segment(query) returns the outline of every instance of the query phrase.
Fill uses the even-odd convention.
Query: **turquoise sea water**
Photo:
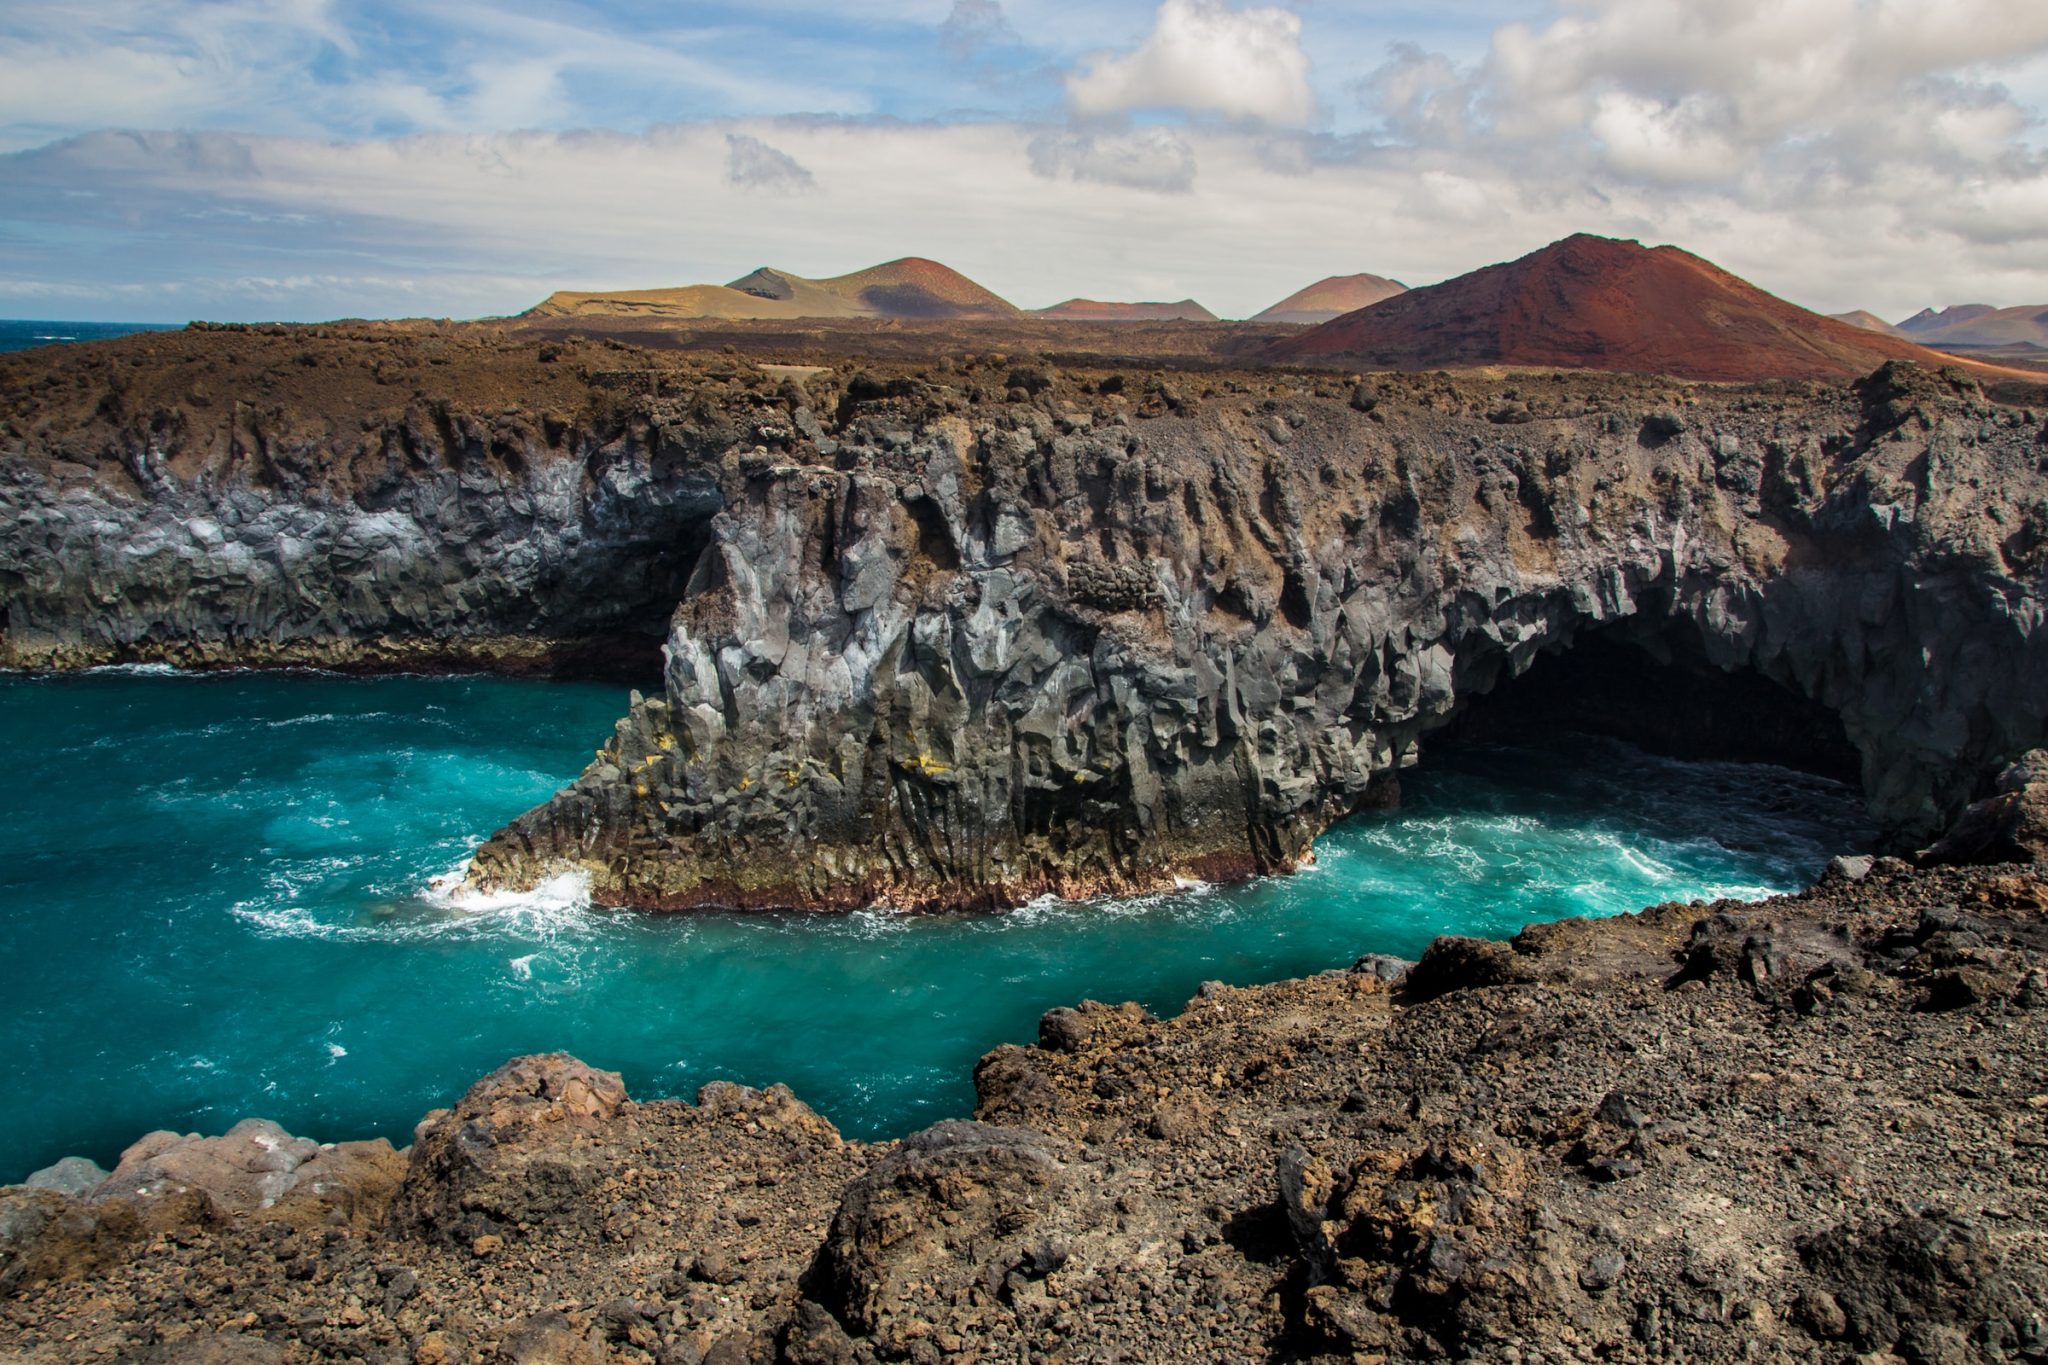
[[[686,1096],[709,1079],[786,1083],[855,1136],[895,1135],[971,1109],[971,1064],[997,1042],[1031,1039],[1042,1010],[1091,997],[1176,1011],[1205,979],[1249,984],[1344,965],[1368,950],[1412,956],[1443,931],[1506,936],[1531,919],[1620,911],[1667,899],[1758,894],[1808,883],[1830,855],[1868,840],[1855,801],[1839,786],[1770,768],[1666,762],[1610,742],[1569,739],[1529,748],[1446,751],[1411,775],[1402,812],[1356,819],[1325,837],[1318,866],[1296,877],[1112,904],[1031,907],[999,917],[644,916],[590,911],[569,888],[462,908],[426,892],[430,879],[459,867],[476,841],[577,772],[625,704],[622,688],[492,680],[107,672],[63,679],[0,679],[0,1041],[0,1077],[13,1103],[0,1133],[0,1182],[72,1152],[106,1161],[149,1128],[218,1132],[252,1114],[327,1141],[382,1133],[405,1143],[413,1121],[513,1054],[562,1048],[623,1074],[636,1097]]]
[[[65,342],[104,340],[141,331],[175,330],[180,324],[90,322],[0,319],[0,353]]]

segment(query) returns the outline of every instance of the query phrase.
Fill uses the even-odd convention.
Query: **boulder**
[[[1808,1322],[1825,1335],[1842,1336],[1867,1351],[1894,1352],[1910,1359],[1999,1359],[2048,1351],[2048,1330],[2040,1311],[2048,1299],[2048,1271],[2034,1255],[1972,1220],[1936,1208],[1894,1221],[1838,1224],[1801,1242],[1800,1255],[1821,1288],[1813,1298],[1822,1310],[1805,1314]]]
[[[109,1173],[95,1162],[83,1157],[74,1156],[64,1158],[29,1175],[22,1183],[28,1188],[50,1190],[58,1193],[76,1196],[88,1194],[107,1179]]]
[[[503,1365],[604,1365],[606,1353],[602,1345],[577,1332],[562,1312],[549,1310],[532,1315],[506,1336],[499,1346],[496,1358]]]
[[[48,1189],[0,1187],[0,1295],[40,1280],[58,1280],[86,1274],[120,1257],[146,1231],[133,1208],[120,1204],[101,1209]]]
[[[854,1336],[872,1337],[884,1352],[903,1346],[898,1328],[910,1326],[922,1301],[978,1287],[993,1300],[1014,1292],[1019,1284],[1042,1279],[1066,1262],[1068,1250],[1054,1220],[1075,1217],[1081,1193],[1068,1145],[1033,1130],[949,1120],[909,1137],[848,1188],[804,1283],[805,1294]]]
[[[382,1225],[407,1168],[407,1159],[383,1139],[325,1145],[295,1170],[292,1182],[266,1216],[304,1228],[341,1227],[360,1233]]]
[[[1431,942],[1419,961],[1401,977],[1402,991],[1407,1000],[1417,1003],[1455,991],[1507,984],[1533,979],[1510,944],[1492,940],[1444,935]]]
[[[141,1365],[284,1365],[286,1348],[260,1336],[245,1336],[240,1332],[196,1332],[191,1336],[160,1342],[141,1358]]]
[[[619,1075],[594,1069],[564,1053],[515,1058],[473,1085],[453,1110],[437,1111],[419,1126],[406,1174],[393,1201],[390,1226],[398,1234],[427,1236],[465,1245],[515,1228],[596,1217],[582,1196],[607,1177],[607,1148],[614,1126],[628,1121],[629,1100]]]
[[[321,1151],[319,1143],[292,1135],[272,1121],[246,1118],[218,1138],[157,1132],[145,1136],[125,1150],[113,1173],[91,1193],[92,1200],[150,1200],[194,1190],[204,1195],[221,1216],[234,1216],[269,1209],[292,1187],[297,1170]]]
[[[1994,863],[2040,863],[2048,852],[2048,750],[2031,750],[1999,773],[1994,794],[1969,806],[1937,841],[1916,856],[1922,866]]]
[[[141,1365],[282,1365],[286,1358],[285,1348],[263,1337],[231,1332],[201,1332],[177,1340],[159,1343],[141,1357]]]

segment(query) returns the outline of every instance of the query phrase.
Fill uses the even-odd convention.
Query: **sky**
[[[1576,230],[1684,246],[1803,306],[1900,318],[1927,306],[2048,302],[2048,0],[1299,0],[1278,5],[1214,0],[761,0],[741,5],[625,0],[10,0],[0,8],[0,316],[152,321],[492,315],[517,312],[555,291],[726,282],[762,265],[823,277],[909,254],[938,258],[1026,308],[1069,298],[1199,300],[1223,316],[1247,316],[1324,275],[1370,271],[1420,286],[1526,253]]]

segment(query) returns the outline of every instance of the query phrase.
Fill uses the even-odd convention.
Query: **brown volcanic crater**
[[[531,319],[594,318],[777,320],[832,318],[891,320],[1001,319],[1021,316],[1017,307],[952,268],[926,258],[907,257],[837,277],[813,280],[764,266],[726,285],[694,285],[675,288],[584,293],[560,291],[521,316]]]
[[[1850,378],[1868,373],[1890,359],[1908,359],[1934,369],[1956,361],[1910,342],[1858,328],[1800,309],[1681,249],[1579,234],[1519,259],[1390,298],[1273,345],[1262,358],[1275,363],[1339,362],[1359,368],[1411,370],[1491,365],[1617,370],[1713,381]]]
[[[1400,282],[1368,273],[1327,277],[1291,295],[1254,316],[1250,321],[1266,323],[1318,324],[1407,292],[1407,287]]]

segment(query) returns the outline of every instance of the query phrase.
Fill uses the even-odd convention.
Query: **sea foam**
[[[469,865],[467,861],[453,870],[430,879],[422,900],[470,924],[490,922],[526,936],[548,938],[589,928],[592,918],[591,884],[588,873],[572,870],[544,879],[529,890],[480,890],[466,884]]]

